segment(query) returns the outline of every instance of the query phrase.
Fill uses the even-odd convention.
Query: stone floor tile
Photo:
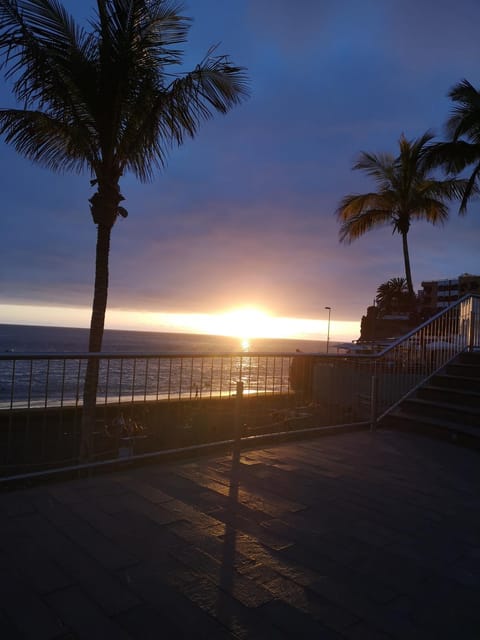
[[[87,597],[83,590],[77,587],[66,588],[46,596],[46,600],[65,628],[74,633],[77,640],[129,640],[130,636],[117,622],[109,617]]]

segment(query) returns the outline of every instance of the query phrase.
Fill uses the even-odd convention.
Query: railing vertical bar
[[[370,429],[372,432],[376,431],[377,423],[378,408],[377,404],[378,400],[378,389],[377,366],[377,362],[378,361],[374,360],[371,381],[371,418]]]
[[[224,362],[224,358],[223,355],[220,359],[220,368],[219,387],[219,393],[221,399],[223,396],[223,378]]]
[[[66,373],[66,360],[63,360],[61,390],[60,406],[63,410],[64,402],[65,377]],[[59,411],[59,426],[58,439],[60,443],[62,439],[63,426],[64,418],[64,411]]]
[[[232,381],[233,375],[233,356],[229,356],[230,367],[229,368],[229,396],[233,395],[233,379]]]
[[[106,366],[105,379],[105,395],[104,397],[105,401],[105,405],[107,405],[108,401],[108,395],[110,376],[110,365],[111,361],[109,357],[107,360]]]
[[[158,400],[159,396],[160,379],[161,359],[159,356],[157,359],[157,370],[156,389],[156,400]]]
[[[272,395],[275,395],[276,391],[276,363],[277,359],[274,355],[272,359],[273,364],[272,369]]]
[[[179,384],[178,389],[178,399],[180,400],[182,395],[182,391],[183,373],[183,362],[184,360],[182,356],[180,359]]]
[[[11,386],[10,395],[10,403],[9,407],[11,411],[13,408],[15,394],[15,390],[16,368],[16,359],[13,359],[12,364]]]
[[[212,355],[210,362],[211,360],[210,373],[210,391],[209,395],[210,399],[212,398],[213,394],[213,387],[214,363],[214,359]]]
[[[169,367],[168,386],[167,395],[169,401],[171,398],[171,390],[172,374],[172,370],[173,360],[170,356],[169,361]]]
[[[248,364],[247,383],[247,388],[249,392],[251,388],[252,366],[252,357],[250,356],[246,356],[247,359],[248,357]]]
[[[78,361],[77,377],[76,382],[76,392],[75,407],[78,407],[80,398],[80,388],[81,368],[82,361],[80,358]]]
[[[122,387],[123,381],[123,365],[124,361],[123,356],[120,360],[119,380],[119,390],[118,399],[119,405],[121,402]]]
[[[136,375],[136,372],[137,358],[133,358],[132,382],[132,391],[131,400],[133,404],[135,400]]]
[[[203,383],[204,373],[204,356],[201,356],[201,360],[200,379],[200,398],[202,397],[204,382]]]
[[[44,461],[46,454],[47,428],[47,414],[45,410],[43,413],[42,428],[41,451],[41,457]],[[48,404],[49,379],[50,367],[50,361],[48,358],[47,362],[47,366],[45,374],[45,392],[44,408],[46,411]]]
[[[47,408],[48,404],[48,400],[49,382],[50,362],[49,358],[48,360],[47,358],[47,369],[45,375],[45,388],[44,395],[45,393],[44,404],[44,408]]]
[[[473,309],[473,304],[472,307],[470,314],[470,323],[469,340],[468,345],[469,351],[473,351],[475,343],[475,312]]]
[[[13,413],[14,395],[16,371],[16,361],[14,358],[12,361],[11,388],[10,397],[8,425],[7,448],[7,464],[12,458],[12,452],[13,430]]]
[[[260,356],[257,356],[256,358],[257,362],[257,366],[256,383],[256,393],[257,397],[259,395],[260,381]]]
[[[268,356],[264,356],[265,365],[264,370],[265,370],[264,381],[264,389],[266,393],[266,391],[268,387],[267,380],[268,382],[268,374],[269,358]]]
[[[148,374],[150,359],[146,357],[145,364],[145,369],[144,388],[144,402],[146,402],[147,398],[148,375]]]
[[[288,394],[289,390],[289,359],[287,358],[283,358],[283,384],[282,391]]]
[[[194,360],[193,356],[192,355],[192,357],[190,361],[190,388],[189,395],[190,399],[192,399],[193,383]]]
[[[28,410],[26,414],[26,429],[29,433],[30,425],[30,418],[31,414],[30,410],[31,400],[31,390],[32,386],[33,368],[33,362],[30,358],[29,364],[29,368],[28,389],[28,395],[27,406]]]
[[[242,434],[242,401],[243,397],[244,385],[241,380],[236,383],[236,389],[234,423],[234,435],[235,449],[232,455],[239,455],[240,448],[239,450]]]
[[[33,360],[30,360],[29,374],[28,393],[27,408],[30,409],[31,407],[31,395],[32,389],[33,369]],[[12,391],[13,389],[13,383],[12,385]]]
[[[241,384],[241,388],[243,394],[243,387],[244,389],[243,382],[243,356],[240,356],[239,359],[239,381]]]
[[[63,409],[64,403],[64,395],[65,385],[66,365],[67,360],[63,360],[62,367],[62,373],[61,390],[60,405]]]

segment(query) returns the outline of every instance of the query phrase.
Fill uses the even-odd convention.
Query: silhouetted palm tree
[[[466,186],[466,181],[457,179],[437,180],[430,173],[425,158],[433,135],[427,131],[423,136],[411,141],[407,140],[403,134],[399,140],[399,155],[362,153],[353,168],[364,171],[375,180],[378,186],[378,191],[361,194],[346,195],[341,201],[336,213],[341,225],[339,234],[341,242],[350,243],[372,229],[386,225],[393,225],[393,232],[401,234],[405,269],[405,273],[409,295],[413,301],[414,295],[407,238],[413,220],[425,220],[433,224],[443,224],[448,216],[447,202],[453,198],[462,197]]]
[[[473,169],[464,192],[460,207],[460,214],[465,213],[468,202],[472,195],[477,194],[480,180],[480,92],[464,79],[453,87],[447,94],[456,105],[453,109],[452,113],[446,124],[447,133],[450,140],[432,145],[429,154],[429,161],[431,166],[437,166],[442,165],[449,174],[460,174],[465,168],[473,165]]]
[[[393,311],[401,311],[409,301],[409,293],[406,279],[401,277],[395,277],[381,284],[377,289],[376,302],[380,310],[387,314]]]
[[[101,351],[108,287],[108,268],[111,230],[118,216],[128,215],[120,204],[124,199],[120,191],[120,178],[129,171],[142,181],[152,179],[156,168],[163,167],[170,149],[196,134],[200,124],[216,112],[225,113],[246,96],[246,77],[242,68],[235,66],[225,57],[209,51],[205,59],[189,73],[174,74],[174,68],[181,63],[182,52],[177,45],[186,42],[190,20],[181,15],[182,6],[170,0],[98,0],[89,31],[75,22],[57,0],[0,0],[0,60],[7,78],[13,82],[13,92],[22,108],[0,110],[0,133],[21,155],[54,171],[90,172],[92,185],[96,190],[90,200],[90,209],[97,231],[95,282],[89,343],[89,352]],[[82,458],[89,458],[98,378],[98,362],[90,357],[85,383],[82,446]]]

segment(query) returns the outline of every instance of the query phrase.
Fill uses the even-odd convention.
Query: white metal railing
[[[358,419],[369,420],[373,428],[379,420],[428,379],[463,351],[477,349],[480,345],[480,296],[466,295],[422,324],[373,355],[357,355],[353,358],[341,358],[327,362],[323,360],[316,363],[316,397],[321,401],[326,397],[332,402],[345,405],[350,403],[352,414]]]
[[[95,456],[99,462],[123,456],[228,439],[236,419],[234,412],[239,385],[242,390],[243,406],[242,428],[244,436],[281,430],[287,426],[305,426],[306,420],[298,420],[297,409],[308,402],[309,389],[291,383],[292,354],[279,353],[193,354],[50,354],[26,354],[6,353],[0,355],[0,477],[18,473],[28,473],[55,467],[74,466],[78,460],[85,375],[89,358],[99,361],[99,379],[96,404],[96,423],[93,428]]]
[[[480,296],[466,295],[387,347],[377,356],[373,373],[372,395],[376,396],[372,405],[372,423],[379,419],[454,358],[464,351],[477,349],[480,344]]]
[[[289,389],[289,376],[290,354],[161,354],[157,355],[109,353],[50,354],[21,354],[9,353],[0,355],[0,409],[16,409],[49,408],[81,405],[83,400],[84,381],[88,360],[93,358],[99,361],[99,381],[97,393],[97,406],[127,402],[144,402],[148,400],[184,400],[234,396],[237,382],[242,380],[245,394],[286,393]]]
[[[449,361],[464,350],[478,348],[480,344],[480,296],[466,296],[378,353],[367,355],[342,355],[273,353],[209,354],[22,354],[8,353],[0,355],[0,477],[77,463],[85,372],[89,358],[98,358],[100,372],[97,398],[96,457],[100,461],[176,447],[189,446],[228,439],[236,422],[241,421],[243,436],[297,429],[353,424],[375,425],[376,421]],[[239,385],[242,389],[242,418],[234,413]]]
[[[313,399],[328,408],[333,425],[341,412],[344,420],[350,416],[351,421],[369,421],[374,428],[377,421],[397,405],[436,372],[463,351],[480,347],[480,296],[467,295],[411,331],[382,349],[369,354],[341,355],[317,358],[314,366],[313,387]]]

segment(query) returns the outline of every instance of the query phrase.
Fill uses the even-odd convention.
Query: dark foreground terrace
[[[371,640],[391,638],[480,639],[480,470],[479,453],[417,436],[385,431],[372,434],[366,431],[274,445],[259,450],[146,466],[88,478],[0,493],[0,638],[62,639],[237,638],[297,638]]]

